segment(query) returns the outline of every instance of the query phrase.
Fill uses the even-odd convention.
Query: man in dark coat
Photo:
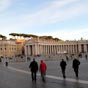
[[[38,64],[35,60],[35,58],[32,59],[34,60],[30,63],[29,67],[31,71],[32,82],[33,81],[37,82],[36,81],[36,74],[38,70]]]
[[[78,78],[78,68],[79,70],[80,61],[79,60],[75,58],[73,61],[72,67],[73,67],[76,77]]]
[[[65,73],[66,66],[66,64],[67,66],[66,61],[65,62],[63,58],[62,61],[60,63],[61,71],[62,69],[63,78],[66,78]]]

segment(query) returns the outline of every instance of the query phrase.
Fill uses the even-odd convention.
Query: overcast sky
[[[18,33],[24,33],[28,34],[43,35],[49,35],[55,37],[57,37],[64,40],[72,40],[76,39],[77,40],[81,38],[82,36],[84,39],[88,39],[88,0],[0,0],[0,33],[6,36],[10,35],[8,34],[13,32]]]

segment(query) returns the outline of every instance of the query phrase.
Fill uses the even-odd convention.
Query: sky
[[[0,0],[0,34],[4,35],[8,37],[10,33],[17,33],[32,34],[40,36],[45,36],[43,35],[51,36],[59,38],[63,40],[78,40],[82,38],[84,39],[88,39],[88,0]]]

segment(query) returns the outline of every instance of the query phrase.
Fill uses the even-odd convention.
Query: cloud
[[[76,28],[75,29],[62,29],[62,30],[56,29],[56,30],[54,29],[54,31],[53,32],[46,32],[46,33],[43,33],[41,35],[49,35],[49,34],[55,37],[57,37],[63,40],[75,40],[75,39],[78,40],[81,39],[82,36],[84,39],[88,39],[88,28],[83,28],[83,29],[76,29]],[[40,34],[39,35],[40,35]]]
[[[6,10],[11,4],[11,0],[0,0],[0,12]]]
[[[68,10],[68,9],[61,11],[61,8],[64,7],[66,6],[64,5],[72,4],[70,3],[77,1],[75,0],[59,0],[61,1],[56,1],[50,2],[52,3],[48,5],[50,6],[45,7],[45,8],[40,10],[37,12],[30,15],[29,14],[25,15],[23,16],[25,17],[23,17],[25,21],[30,23],[30,25],[39,24],[37,23],[42,24],[46,24],[55,22],[63,20],[63,18],[64,16],[64,19],[68,17],[65,17],[71,12],[67,12]],[[67,15],[65,15],[66,13]]]
[[[81,0],[56,0],[52,2],[45,7],[33,13],[25,14],[21,14],[18,16],[11,16],[0,21],[1,27],[0,25],[0,29],[4,30],[3,31],[4,34],[4,31],[8,29],[9,31],[13,32],[18,31],[16,32],[21,32],[21,31],[26,29],[26,28],[30,30],[32,30],[29,28],[35,27],[36,29],[36,25],[37,26],[56,23],[61,21],[65,21],[70,19],[74,19],[74,18],[83,14],[88,13],[88,9],[85,8],[88,8],[88,7],[87,3],[83,3],[79,1]],[[54,33],[55,32],[51,33],[51,34],[55,36],[57,35],[64,39],[66,38],[68,39],[70,38],[66,36],[72,35],[75,35],[73,34],[78,35],[73,31],[72,33],[71,31],[69,35],[68,35],[69,31],[66,32],[65,30],[65,32],[63,31],[60,32],[60,34],[56,34],[59,32],[57,31]],[[8,8],[11,4],[11,0],[1,0],[0,3],[1,3],[0,6],[0,11],[2,11]],[[76,32],[80,35],[78,31]],[[62,35],[63,33],[64,35]],[[65,37],[63,36],[65,35]]]
[[[54,1],[49,4],[50,5],[36,12],[29,14],[23,14],[17,17],[12,18],[13,20],[14,21],[10,23],[13,23],[11,24],[17,26],[30,27],[38,25],[43,25],[50,24],[58,22],[67,20],[71,19],[75,19],[74,18],[83,14],[88,13],[88,10],[85,8],[88,8],[88,5],[85,3],[78,3],[79,0],[56,0],[58,1]],[[69,7],[65,7],[68,5],[70,5]]]

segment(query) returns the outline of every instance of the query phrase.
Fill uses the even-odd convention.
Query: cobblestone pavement
[[[76,79],[74,73],[74,72],[72,68],[72,60],[71,60],[67,62],[66,75],[67,77],[65,81],[62,77],[60,66],[59,67],[60,60],[50,61],[46,61],[48,68],[47,72],[46,81],[47,82],[43,83],[39,74],[39,73],[38,71],[37,81],[36,83],[32,83],[30,73],[30,71],[28,67],[30,63],[31,62],[25,62],[13,63],[9,63],[9,67],[7,68],[3,65],[5,64],[0,64],[0,88],[88,88],[88,61],[87,61],[84,59],[80,59],[81,65],[80,63],[79,74],[79,80]],[[39,61],[38,59],[38,63],[39,65]]]

